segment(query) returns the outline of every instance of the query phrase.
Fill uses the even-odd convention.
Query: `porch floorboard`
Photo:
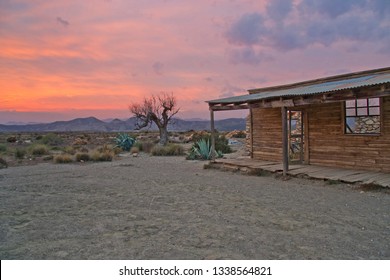
[[[288,175],[297,176],[301,175],[308,176],[309,178],[340,181],[347,183],[375,184],[384,187],[390,187],[390,173],[386,173],[371,171],[358,170],[343,168],[339,168],[315,165],[292,164],[289,167]],[[218,164],[231,169],[243,169],[262,170],[277,173],[282,172],[283,168],[282,163],[252,159],[248,157],[241,157],[243,158],[230,159],[217,159],[214,164]]]

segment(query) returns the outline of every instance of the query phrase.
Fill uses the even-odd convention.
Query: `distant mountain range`
[[[68,121],[58,121],[50,123],[15,125],[4,125],[0,124],[0,132],[61,132],[84,131],[109,132],[130,131],[135,130],[136,119],[133,117],[126,120],[114,119],[106,122],[93,117],[89,117],[87,118],[79,118]],[[168,128],[169,131],[207,130],[210,130],[210,121],[204,120],[191,120],[173,119]],[[245,130],[245,119],[241,118],[228,118],[230,119],[216,120],[215,123],[215,128],[220,131]],[[148,130],[158,130],[156,126],[152,125]]]

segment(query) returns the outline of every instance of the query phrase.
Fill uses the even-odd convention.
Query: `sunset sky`
[[[100,118],[129,118],[128,104],[139,101],[145,96],[162,92],[172,92],[178,99],[181,118],[209,118],[208,107],[204,101],[219,98],[245,94],[247,89],[300,81],[338,74],[390,66],[390,0],[263,0],[198,0],[194,1],[176,0],[84,0],[0,0],[0,124],[12,121],[35,122],[46,122],[92,116]],[[217,113],[215,117],[244,116],[247,112],[241,111],[232,113]]]

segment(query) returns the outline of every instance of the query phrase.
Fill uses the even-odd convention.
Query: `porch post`
[[[211,131],[211,153],[212,153],[211,157],[211,161],[214,162],[215,162],[215,154],[216,156],[215,147],[215,135],[214,118],[214,112],[210,107],[210,113]]]
[[[288,171],[289,166],[288,153],[288,130],[287,113],[287,109],[286,107],[282,107],[281,109],[282,117],[282,149],[283,169],[283,176],[286,176]]]

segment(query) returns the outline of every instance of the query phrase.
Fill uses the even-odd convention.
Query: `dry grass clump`
[[[138,147],[133,146],[130,150],[130,153],[133,154],[138,154],[140,151]]]
[[[15,151],[15,158],[19,159],[23,159],[25,156],[27,152],[24,148],[17,148]]]
[[[133,147],[137,147],[139,150],[140,151],[147,153],[151,153],[153,148],[154,148],[155,144],[153,142],[149,141],[143,141],[145,142],[140,141],[136,141]]]
[[[73,157],[71,155],[67,154],[61,154],[54,157],[54,162],[57,163],[69,163],[73,162]]]
[[[169,143],[165,146],[157,145],[152,148],[151,153],[153,156],[178,156],[186,154],[184,152],[184,151],[183,147],[181,145]]]
[[[91,159],[91,158],[89,154],[90,153],[77,153],[76,156],[76,161],[80,162],[84,162],[92,160]]]
[[[103,151],[101,152],[97,150],[92,153],[91,157],[93,161],[112,161],[112,160],[114,156],[114,152],[112,151]]]
[[[71,155],[75,155],[76,151],[77,150],[73,147],[71,146],[67,146],[63,148],[64,153],[70,154]]]
[[[43,144],[38,144],[31,146],[30,149],[32,155],[39,156],[45,155],[49,153],[49,150],[47,146]]]

